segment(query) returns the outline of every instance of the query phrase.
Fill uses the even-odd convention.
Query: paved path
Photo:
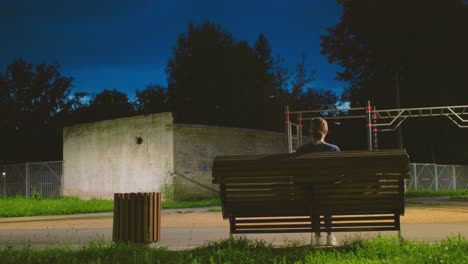
[[[66,216],[48,216],[13,218],[6,218],[0,219],[0,246],[22,247],[27,244],[37,248],[49,247],[62,244],[79,247],[94,240],[112,241],[112,231],[110,223],[104,225],[98,223],[111,221],[112,213],[90,214]],[[161,240],[153,246],[166,247],[170,250],[176,250],[193,248],[211,241],[229,238],[229,228],[224,224],[201,227],[163,227],[161,231]],[[461,235],[468,238],[468,223],[463,217],[461,222],[451,223],[403,223],[401,227],[403,237],[408,240],[423,241],[439,241],[451,236]],[[310,244],[310,234],[253,234],[246,237],[253,239],[261,239],[277,245],[285,245],[298,242],[304,244]],[[178,218],[193,218],[211,209],[220,207],[212,207],[208,208],[198,208],[163,210],[163,214],[172,214],[171,219]],[[378,232],[361,232],[357,233],[335,233],[339,241],[351,240],[358,238],[370,238],[378,236]],[[61,227],[60,222],[84,220],[98,222],[93,228],[86,224],[76,228],[72,226],[67,228]],[[425,203],[447,203],[446,199],[442,198],[435,199],[412,199],[413,201]],[[463,201],[450,204],[463,210],[457,210],[466,214],[468,203]],[[382,232],[380,235],[397,236],[397,232]],[[27,226],[40,226],[46,226],[47,229],[31,228]],[[438,215],[448,213],[443,211],[435,211]],[[188,214],[182,214],[188,211],[193,212]],[[34,221],[38,225],[33,225]],[[18,229],[22,227],[27,229]]]
[[[0,245],[6,246],[19,247],[29,244],[36,248],[43,248],[63,244],[78,247],[94,240],[112,241],[112,229],[107,228],[105,229],[58,229],[8,230],[0,230]],[[210,241],[225,239],[229,238],[229,231],[228,227],[202,227],[196,228],[183,227],[179,228],[162,228],[161,233],[161,241],[153,246],[166,247],[170,250],[176,250],[192,248],[202,245]],[[413,241],[438,241],[460,234],[465,237],[468,237],[468,223],[452,223],[448,224],[402,224],[402,234],[405,239]],[[253,234],[246,237],[253,239],[261,239],[276,245],[285,245],[299,242],[303,244],[310,244],[310,234]],[[357,233],[336,233],[338,241],[352,240],[358,238],[371,238],[380,235],[376,232],[361,232]],[[388,236],[397,236],[397,232],[382,232],[381,235]]]
[[[21,217],[16,217],[0,218],[0,223],[20,222],[43,221],[53,220],[76,219],[104,218],[112,217],[114,213],[110,212],[106,212],[104,213],[77,214],[71,215],[61,215],[43,216]],[[221,209],[221,206],[212,206],[208,207],[192,208],[170,209],[163,209],[162,212],[164,214],[168,214],[190,212],[206,212],[211,209]]]

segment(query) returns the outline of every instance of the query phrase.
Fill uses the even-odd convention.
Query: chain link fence
[[[62,167],[63,161],[52,161],[50,162],[41,162],[27,163],[8,165],[0,165],[1,174],[0,185],[0,192],[5,196],[21,196],[30,197],[34,195],[40,195],[44,197],[58,197],[62,194],[60,192],[63,172]]]
[[[0,165],[1,176],[0,181],[0,193],[4,196],[16,196],[16,195],[28,197],[38,194],[44,197],[59,197],[61,194],[61,185],[63,177],[63,161],[52,161],[50,162],[44,162],[26,163],[10,165]],[[410,163],[410,179],[405,181],[406,190],[443,190],[468,189],[468,166],[427,164],[417,163]]]
[[[410,179],[406,181],[406,190],[445,190],[468,189],[468,166],[456,165],[446,165],[415,163],[410,163]]]

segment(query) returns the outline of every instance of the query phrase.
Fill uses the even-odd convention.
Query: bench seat
[[[213,183],[220,184],[220,191],[223,218],[230,220],[230,234],[245,233],[337,232],[370,231],[400,231],[400,215],[404,215],[404,179],[409,178],[409,159],[405,150],[383,150],[381,151],[353,151],[294,154],[233,156],[217,156],[213,164]],[[325,217],[330,217],[329,221],[325,221]]]

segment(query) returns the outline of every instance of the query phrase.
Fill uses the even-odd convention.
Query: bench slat
[[[272,233],[313,232],[318,231],[347,232],[400,230],[399,215],[404,213],[404,179],[409,178],[409,159],[405,150],[387,150],[383,151],[348,151],[336,153],[326,153],[263,155],[231,156],[216,157],[213,164],[213,183],[220,184],[223,217],[230,219],[231,233]],[[332,223],[325,223],[324,215],[332,215]],[[312,225],[313,220],[319,215],[321,223]]]
[[[400,155],[402,156],[407,155],[406,151],[401,149],[395,149],[391,150],[387,150],[365,151],[353,151],[331,152],[322,152],[302,154],[287,154],[265,155],[241,155],[221,156],[217,156],[215,159],[216,162],[230,161],[245,160],[266,160],[275,161],[285,159],[310,159],[326,157],[374,157],[379,156]]]
[[[251,171],[269,169],[300,169],[315,168],[318,170],[330,168],[345,168],[349,169],[354,168],[380,168],[384,170],[393,169],[394,167],[388,165],[390,164],[394,166],[396,165],[405,166],[407,159],[401,157],[395,158],[385,157],[385,159],[375,157],[371,159],[358,158],[348,159],[339,158],[333,159],[332,158],[328,159],[323,158],[319,159],[299,160],[286,160],[278,161],[274,163],[270,162],[247,162],[239,160],[239,161],[222,164],[215,163],[214,167],[218,172],[241,171]]]
[[[315,189],[320,190],[346,189],[353,188],[357,188],[361,187],[366,186],[366,189],[369,186],[389,186],[392,188],[397,186],[401,183],[398,181],[388,181],[382,180],[378,182],[365,180],[366,181],[354,182],[349,182],[333,183],[325,184],[327,183],[314,184]],[[262,183],[240,184],[242,183],[222,184],[226,189],[233,190],[249,189],[254,190],[259,189],[269,189],[273,190],[280,189],[301,189],[308,188],[312,185],[302,184],[295,184],[291,182],[286,183],[270,183],[266,184]]]
[[[353,178],[351,175],[343,177],[343,176],[332,175],[324,177],[308,177],[308,175],[303,175],[303,177],[299,177],[302,175],[295,176],[291,176],[277,175],[275,178],[275,175],[267,174],[269,175],[263,175],[252,176],[246,177],[238,177],[216,178],[213,181],[213,183],[224,184],[231,184],[238,183],[236,184],[247,183],[267,183],[271,184],[280,183],[284,184],[289,183],[308,183],[313,182],[317,184],[335,184],[342,181],[348,181]],[[354,177],[356,181],[354,182],[365,181],[372,181],[376,182],[382,180],[394,180],[405,179],[409,177],[407,174],[402,174],[400,175],[377,176],[375,175],[361,175]]]
[[[303,228],[305,229],[276,229],[264,230],[260,229],[252,230],[236,230],[231,233],[235,234],[240,234],[269,233],[299,233],[314,232],[311,228],[307,229]],[[328,229],[326,228],[320,229],[320,232],[359,232],[368,231],[372,232],[389,231],[397,231],[400,229],[396,227],[374,227],[372,228],[340,228]]]

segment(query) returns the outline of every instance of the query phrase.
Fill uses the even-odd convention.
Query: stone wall
[[[272,154],[287,153],[287,148],[284,134],[280,133],[245,129],[207,126],[174,124],[174,166],[175,170],[174,187],[174,196],[178,200],[214,197],[218,197],[218,194],[208,189],[217,189],[219,186],[211,184],[211,172],[213,160],[217,155],[239,155]],[[206,186],[201,188],[200,184]],[[191,182],[196,181],[198,184]]]
[[[152,191],[163,192],[165,199],[172,195],[171,189],[173,185],[171,173],[173,172],[173,121],[171,113],[162,113],[149,115],[117,119],[83,124],[79,124],[64,128],[63,141],[64,174],[62,188],[63,195],[72,195],[84,198],[98,197],[108,199],[113,199],[113,192],[135,192]]]
[[[115,192],[140,192],[149,191],[162,192],[164,200],[181,200],[214,197],[219,196],[215,191],[219,186],[211,184],[211,172],[213,159],[219,155],[242,155],[287,153],[284,134],[280,133],[235,128],[174,124],[171,113],[162,113],[74,125],[64,128],[63,143],[64,172],[62,187],[62,195],[71,195],[86,198],[98,197],[112,200]]]

